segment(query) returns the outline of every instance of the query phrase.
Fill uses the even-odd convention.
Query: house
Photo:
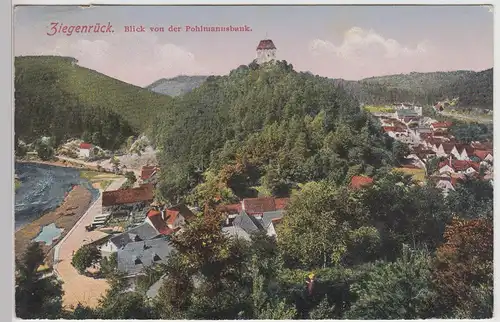
[[[140,209],[150,205],[154,198],[153,187],[150,183],[136,188],[122,189],[111,191],[104,191],[102,197],[102,202],[103,212],[110,212],[118,210],[128,210],[130,211]]]
[[[493,154],[492,150],[481,150],[477,149],[471,154],[477,157],[480,161],[484,161],[493,162]]]
[[[261,215],[266,212],[276,211],[285,209],[285,208],[289,201],[289,198],[260,197],[258,198],[249,198],[243,199],[241,209],[250,215]]]
[[[431,129],[435,131],[438,130],[445,131],[449,129],[452,125],[452,122],[435,122],[430,125]]]
[[[146,184],[150,183],[154,184],[156,183],[159,170],[160,169],[156,166],[151,166],[147,165],[142,167],[140,177],[141,183]]]
[[[191,221],[196,217],[192,211],[184,204],[179,204],[179,205],[165,209],[165,218],[167,226],[171,229],[175,229],[180,228],[186,224],[184,223]]]
[[[351,178],[350,187],[350,188],[355,189],[360,189],[364,187],[371,186],[369,185],[373,184],[373,179],[369,177],[363,176],[354,176]]]
[[[251,239],[251,234],[263,231],[269,236],[276,236],[276,227],[280,222],[284,214],[284,210],[267,211],[257,215],[250,215],[243,209],[229,224],[228,226],[222,228],[223,232],[235,238],[239,238],[247,240]]]
[[[127,278],[130,286],[134,288],[138,277],[145,274],[144,269],[157,264],[166,264],[170,256],[174,249],[168,240],[164,238],[158,238],[150,240],[129,243],[117,252],[117,267],[118,271],[124,274],[125,278]]]
[[[160,236],[162,234],[157,230],[149,223],[146,222],[125,232],[114,236],[109,239],[105,244],[100,247],[102,257],[106,257],[124,247],[129,243],[142,241],[154,239]]]
[[[438,167],[440,173],[452,173],[471,174],[479,172],[480,165],[475,162],[463,160],[452,160],[450,155],[450,160],[441,162]]]
[[[436,187],[442,190],[445,197],[449,194],[450,191],[455,191],[455,187],[458,178],[454,177],[438,177],[438,180],[436,184]]]
[[[410,121],[415,120],[416,120],[420,117],[419,112],[413,109],[398,109],[395,113],[395,117],[400,121],[407,123]]]
[[[90,158],[94,156],[94,148],[92,144],[88,143],[81,143],[79,146],[79,157],[82,158]]]
[[[167,224],[165,211],[160,211],[152,209],[147,214],[145,222],[149,224],[156,229],[159,233],[159,234],[167,236],[172,234],[176,231],[174,229],[170,228]]]

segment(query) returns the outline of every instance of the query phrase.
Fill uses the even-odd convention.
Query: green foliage
[[[400,164],[404,161],[407,156],[411,153],[410,149],[408,145],[399,141],[395,141],[393,145],[393,154],[396,161]]]
[[[227,165],[241,168],[221,181],[240,198],[256,196],[256,192],[250,188],[262,184],[276,195],[285,196],[294,185],[327,177],[343,181],[349,165],[360,164],[362,170],[379,168],[384,165],[392,164],[392,157],[376,122],[368,113],[361,110],[358,103],[327,79],[293,71],[292,66],[283,61],[271,66],[240,67],[226,76],[209,78],[196,90],[174,99],[175,113],[168,109],[157,119],[149,135],[160,151],[159,159],[162,170],[160,182],[160,190],[164,198],[174,203],[182,199],[203,179],[202,174],[208,171],[216,175]]]
[[[71,262],[72,266],[76,268],[81,275],[86,271],[86,269],[98,263],[101,259],[101,254],[99,250],[96,245],[91,244],[89,245],[85,245],[78,249],[73,256]]]
[[[490,182],[472,178],[468,178],[468,179],[460,181],[455,190],[449,192],[446,202],[452,213],[460,217],[472,219],[472,218],[491,217],[493,216],[493,187]]]
[[[54,149],[48,145],[43,143],[37,145],[36,150],[38,157],[42,160],[46,161],[51,159],[54,155]]]
[[[450,129],[450,133],[460,142],[465,144],[469,144],[473,141],[481,141],[481,142],[493,139],[493,124],[487,124],[489,125],[478,123],[467,123],[463,124],[459,123],[453,125]]]
[[[44,263],[44,255],[39,243],[33,243],[28,246],[26,251],[19,262],[16,262],[15,293],[15,310],[17,318],[26,319],[55,319],[60,318],[62,311],[62,297],[63,293],[61,284],[55,276],[42,276],[43,273],[37,271],[38,267]]]
[[[408,319],[429,318],[433,317],[432,305],[436,295],[432,289],[431,279],[430,260],[429,256],[417,252],[405,251],[402,257],[392,263],[382,263],[377,266],[362,279],[353,284],[352,290],[358,297],[345,316],[350,319]]]
[[[105,148],[116,149],[130,136],[141,130],[145,130],[160,109],[164,109],[169,102],[170,98],[114,79],[91,70],[75,65],[76,61],[71,58],[44,56],[33,57],[27,56],[15,58],[15,123],[16,133],[20,139],[30,141],[44,135],[55,137],[59,140],[74,137],[85,137],[86,140]]]
[[[349,229],[346,218],[346,214],[342,208],[342,191],[337,190],[325,182],[312,182],[303,186],[300,192],[293,196],[282,223],[278,228],[278,244],[282,253],[291,260],[295,260],[308,267],[321,266],[325,267],[339,262],[347,247],[347,236]]]
[[[334,312],[334,308],[329,304],[327,295],[325,297],[320,303],[320,304],[310,311],[309,315],[310,319],[315,320],[319,320],[334,319],[335,317]]]
[[[368,104],[382,104],[400,102],[414,102],[424,105],[428,104],[433,105],[438,101],[446,100],[449,98],[459,98],[458,105],[468,107],[476,107],[492,109],[493,105],[493,68],[479,72],[463,71],[420,73],[413,72],[409,74],[402,74],[367,78],[360,81],[354,81],[336,80],[337,85],[342,87],[361,102]]]
[[[152,285],[159,280],[165,273],[165,268],[161,265],[156,265],[152,267],[148,267],[144,268],[144,271],[145,275],[140,275],[137,280],[136,289],[139,293],[145,294]]]
[[[104,276],[108,278],[117,274],[117,252],[113,253],[108,257],[105,257],[101,258],[100,263],[100,271]]]

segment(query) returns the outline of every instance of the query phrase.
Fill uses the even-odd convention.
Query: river
[[[45,213],[56,209],[64,199],[65,195],[76,185],[82,185],[91,191],[94,201],[98,196],[98,190],[93,188],[89,181],[80,177],[80,170],[73,168],[55,166],[43,164],[27,163],[21,163],[15,162],[15,172],[22,185],[15,191],[15,229],[16,231],[26,224],[38,218]]]

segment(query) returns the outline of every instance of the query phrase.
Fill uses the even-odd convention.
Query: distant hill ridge
[[[157,93],[174,97],[187,93],[200,86],[209,76],[193,76],[181,75],[173,78],[163,78],[156,81],[150,85],[145,87],[145,88]]]
[[[493,68],[478,72],[467,70],[428,72],[424,73],[414,72],[407,74],[400,74],[370,77],[357,81],[352,81],[341,79],[334,79],[335,84],[343,88],[361,102],[369,104],[378,104],[396,101],[414,101],[421,104],[433,104],[437,101],[459,97],[460,106],[473,106],[487,108],[493,108]],[[191,91],[199,86],[206,80],[208,76],[189,76],[183,75],[168,79],[163,78],[146,87],[155,92],[171,96],[179,96]]]

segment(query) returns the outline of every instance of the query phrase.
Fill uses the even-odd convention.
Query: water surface
[[[97,199],[99,191],[93,187],[89,181],[80,177],[80,169],[31,163],[19,163],[15,162],[15,173],[22,184],[15,192],[15,229],[16,231],[26,224],[38,218],[43,214],[49,211],[56,209],[64,199],[65,195],[76,185],[81,185],[91,191],[93,200]]]

